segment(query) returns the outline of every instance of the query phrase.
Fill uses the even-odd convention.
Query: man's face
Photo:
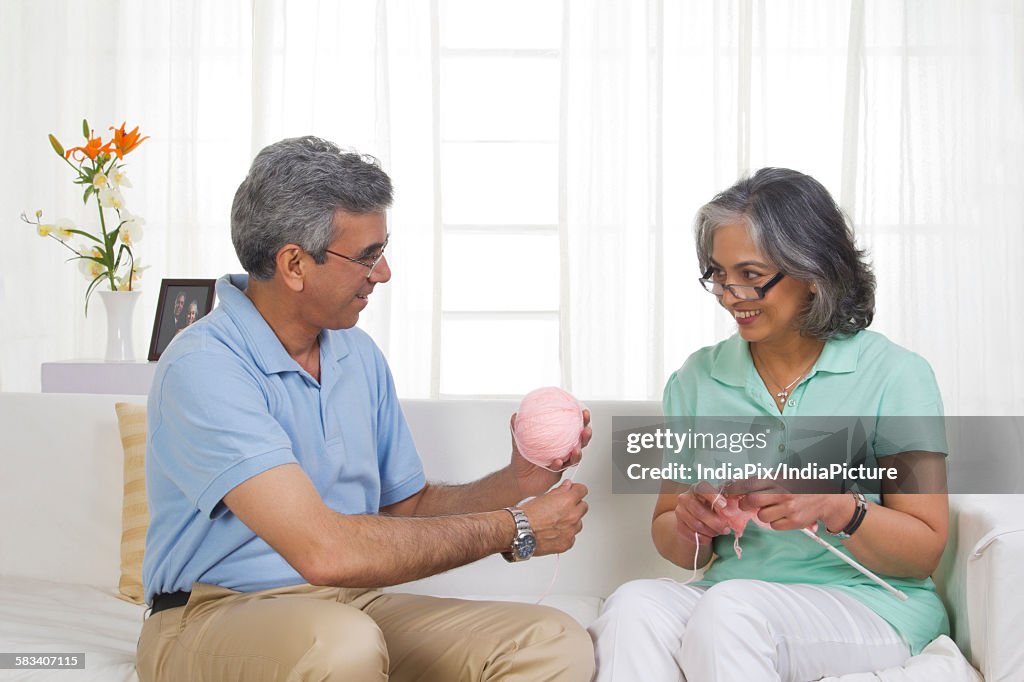
[[[180,316],[185,304],[185,298],[184,294],[179,294],[175,301],[174,308],[174,316],[176,317]]]
[[[321,328],[335,329],[350,328],[356,324],[360,313],[368,304],[368,298],[376,285],[390,280],[391,272],[386,257],[381,259],[368,279],[369,268],[332,254],[328,254],[323,265],[314,265],[309,281],[310,305],[306,312],[309,320]],[[334,237],[328,246],[330,250],[356,260],[370,262],[379,254],[387,236],[386,216],[383,212],[360,214],[354,214],[338,211],[333,219]]]

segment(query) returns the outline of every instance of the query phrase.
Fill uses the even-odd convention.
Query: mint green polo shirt
[[[922,580],[884,576],[888,582],[908,595],[909,601],[902,602],[799,532],[766,530],[750,523],[742,537],[743,559],[735,557],[732,535],[716,537],[713,544],[717,557],[698,584],[706,586],[728,579],[749,579],[783,583],[826,585],[842,591],[868,606],[891,624],[907,642],[915,656],[935,637],[949,632],[948,617],[930,578]],[[877,333],[865,330],[846,338],[829,340],[809,374],[791,391],[784,416],[912,416],[941,417],[943,411],[940,393],[928,361]],[[730,416],[780,416],[776,403],[755,369],[747,342],[736,334],[721,343],[695,352],[667,381],[663,402],[665,417]],[[931,451],[948,452],[943,434],[935,434]],[[820,529],[818,533],[841,551],[850,555],[842,543]],[[894,453],[876,452],[877,456]]]

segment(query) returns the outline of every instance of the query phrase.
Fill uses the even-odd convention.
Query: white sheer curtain
[[[559,272],[558,349],[551,349],[563,385],[585,398],[653,398],[690,351],[731,334],[732,323],[698,287],[689,223],[697,207],[745,172],[765,165],[790,166],[820,178],[847,208],[875,262],[880,287],[875,328],[931,360],[951,413],[998,414],[1024,411],[1023,316],[1015,313],[1016,268],[1024,254],[1024,9],[1014,0],[849,0],[842,2],[735,0],[563,1],[560,21],[545,19],[536,34],[562,36],[559,49],[527,44],[529,57],[558,59],[558,86],[534,89],[536,98],[558,98],[555,240]],[[0,116],[8,152],[0,177],[7,255],[0,277],[0,389],[37,390],[40,362],[103,354],[103,313],[97,300],[85,319],[80,309],[86,282],[57,250],[16,219],[23,209],[88,221],[66,171],[47,148],[46,133],[74,140],[83,116],[98,129],[127,120],[152,136],[130,159],[127,205],[149,221],[138,253],[149,266],[136,319],[136,352],[145,352],[161,277],[212,277],[238,268],[227,232],[230,200],[255,151],[278,138],[311,132],[377,156],[396,182],[389,258],[396,273],[361,321],[387,352],[403,396],[439,395],[443,361],[484,377],[497,366],[543,364],[541,356],[506,357],[486,347],[457,345],[444,321],[443,287],[480,287],[465,261],[452,257],[444,235],[446,199],[473,180],[492,197],[490,164],[455,174],[444,140],[452,135],[448,94],[456,82],[444,65],[447,29],[468,16],[497,35],[532,4],[482,6],[463,2],[238,0],[234,2],[22,0],[0,4]],[[528,117],[542,102],[516,97],[511,119]],[[514,293],[519,282],[500,283]]]
[[[1019,349],[1024,323],[1007,294],[1016,291],[1017,265],[1024,256],[1024,6],[1017,2],[915,1],[788,2],[648,0],[628,3],[569,2],[566,29],[566,221],[570,270],[568,343],[573,389],[585,396],[657,397],[666,378],[693,350],[732,334],[733,322],[699,289],[690,226],[695,209],[742,174],[764,166],[788,166],[816,176],[830,189],[850,215],[876,267],[879,294],[874,328],[924,356],[933,364],[950,414],[1020,414],[1024,407],[1024,357]]]

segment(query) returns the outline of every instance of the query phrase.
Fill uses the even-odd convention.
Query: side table
[[[145,361],[121,362],[110,362],[94,359],[73,360],[41,363],[41,390],[45,393],[79,393],[141,395],[148,394],[150,385],[154,376],[157,363]]]

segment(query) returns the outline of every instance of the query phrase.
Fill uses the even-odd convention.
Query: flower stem
[[[51,234],[47,236],[56,241],[66,248],[74,253],[81,258],[82,254],[67,244],[62,240],[58,238]]]
[[[117,288],[114,276],[114,267],[112,249],[110,244],[105,222],[103,207],[97,194],[96,198],[103,238],[104,252],[104,258],[107,269],[107,277],[108,277],[111,291],[116,291]]]

